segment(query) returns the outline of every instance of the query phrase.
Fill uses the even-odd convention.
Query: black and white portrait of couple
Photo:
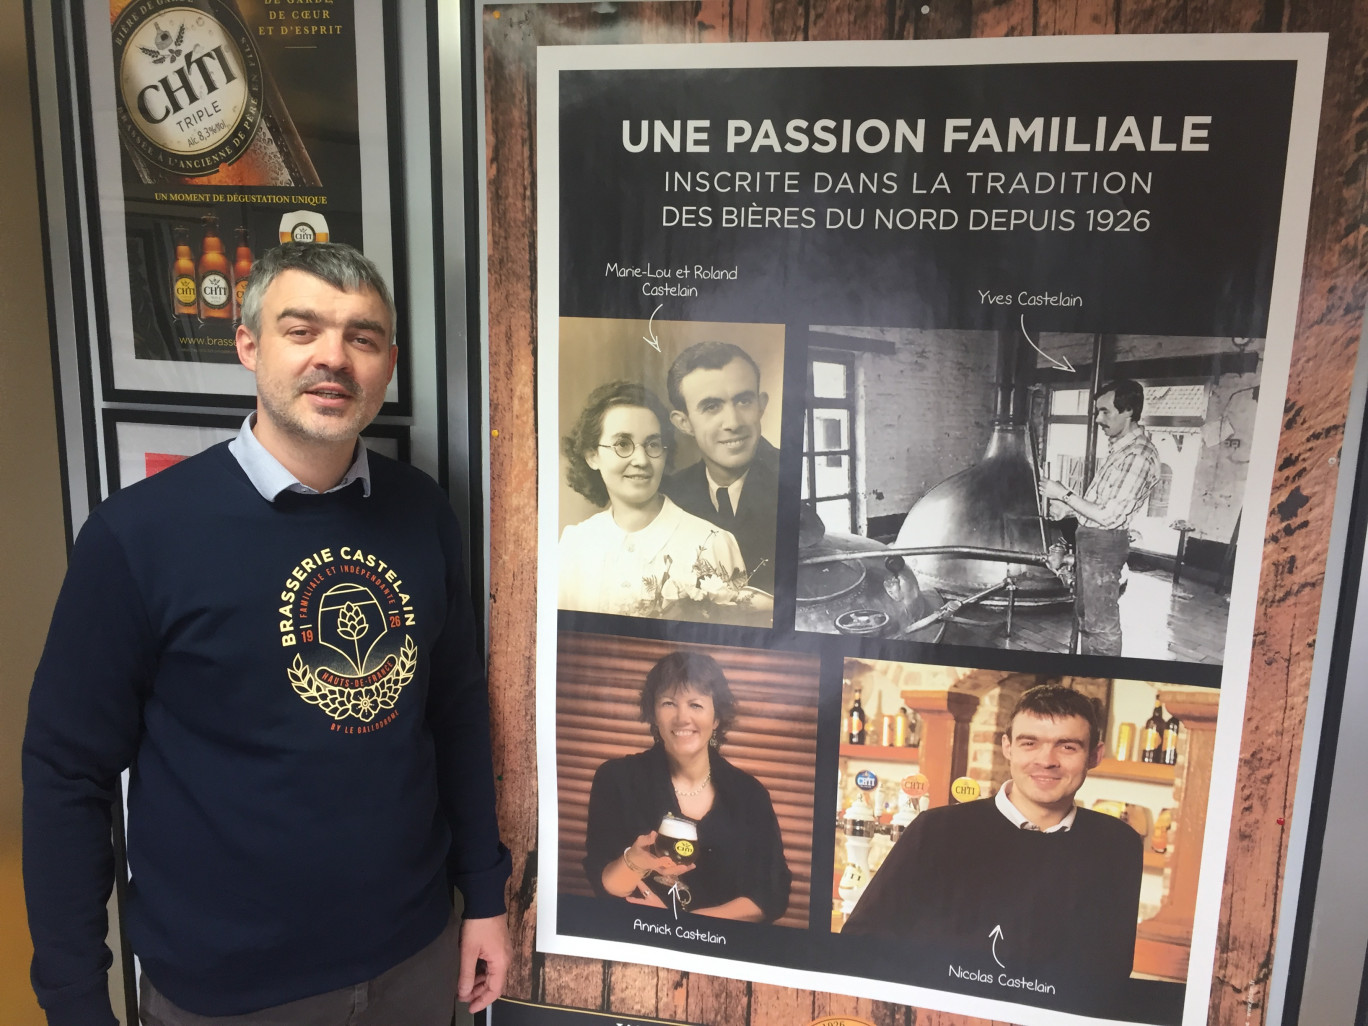
[[[559,346],[560,513],[558,559],[558,608],[620,615],[765,626],[772,622],[784,332],[783,325],[561,318]]]

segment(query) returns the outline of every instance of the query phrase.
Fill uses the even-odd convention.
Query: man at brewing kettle
[[[1041,497],[1065,504],[1078,519],[1075,547],[1075,612],[1082,654],[1121,656],[1122,637],[1119,607],[1121,572],[1130,552],[1130,523],[1145,506],[1160,476],[1160,457],[1147,431],[1139,424],[1144,402],[1143,386],[1131,379],[1116,379],[1101,386],[1094,404],[1094,419],[1108,440],[1109,452],[1082,494],[1057,480],[1041,479]]]

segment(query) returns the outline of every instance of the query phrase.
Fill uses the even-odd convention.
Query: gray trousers
[[[224,1016],[204,1016],[182,1010],[157,991],[147,976],[142,975],[139,999],[139,1016],[143,1026],[450,1026],[455,1009],[459,953],[459,920],[455,918],[435,941],[405,961],[369,981],[249,1013]]]
[[[1122,655],[1122,636],[1119,604],[1121,572],[1129,553],[1129,535],[1127,530],[1105,530],[1080,525],[1076,530],[1075,547],[1076,551],[1075,610],[1081,637],[1081,650],[1083,654],[1118,656]]]

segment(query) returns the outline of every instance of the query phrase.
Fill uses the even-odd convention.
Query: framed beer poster
[[[104,440],[107,457],[107,487],[110,494],[172,466],[212,445],[232,439],[237,432],[241,418],[228,414],[112,410],[104,410]]]
[[[401,176],[394,174],[395,19],[392,4],[329,0],[86,0],[75,16],[76,51],[86,53],[80,110],[85,117],[89,265],[96,302],[106,315],[96,320],[100,380],[105,401],[251,406],[254,380],[238,363],[234,342],[247,276],[260,253],[285,241],[350,243],[363,251],[402,290]],[[387,393],[385,413],[405,413],[409,406],[408,372],[403,366]]]

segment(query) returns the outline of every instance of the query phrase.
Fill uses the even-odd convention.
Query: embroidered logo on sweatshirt
[[[416,626],[414,611],[398,571],[374,554],[346,545],[336,549],[324,548],[303,559],[287,576],[281,596],[279,629],[282,647],[297,649],[286,671],[291,688],[306,702],[316,705],[333,720],[333,729],[359,733],[379,729],[395,719],[393,711],[403,688],[412,680],[417,664],[417,646],[408,629]]]

